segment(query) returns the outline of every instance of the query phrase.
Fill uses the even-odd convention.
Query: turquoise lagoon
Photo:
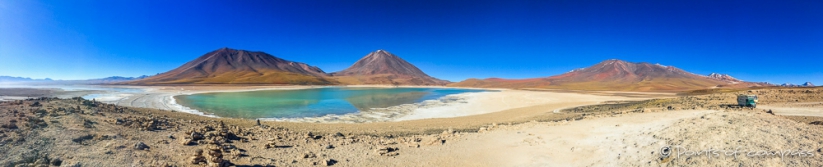
[[[290,118],[317,117],[332,114],[340,115],[362,111],[366,111],[373,108],[382,108],[437,99],[452,94],[475,92],[482,92],[486,90],[439,88],[360,88],[338,87],[286,90],[268,90],[241,92],[230,92],[208,93],[175,96],[176,103],[206,113],[213,114],[220,117],[243,118],[253,119],[258,118]]]

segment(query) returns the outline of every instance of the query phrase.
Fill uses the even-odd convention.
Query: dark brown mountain
[[[346,84],[381,84],[420,85],[444,85],[450,82],[438,79],[429,76],[413,65],[397,56],[384,50],[379,50],[372,52],[359,60],[350,67],[344,70],[330,74],[340,82]]]
[[[294,62],[275,57],[263,52],[248,51],[223,48],[208,53],[177,68],[170,71],[147,78],[135,81],[125,82],[125,84],[153,85],[158,84],[331,84],[335,83],[327,78],[327,74],[317,67],[311,66],[304,63]]]
[[[693,74],[672,66],[665,66],[657,64],[643,63],[633,63],[620,60],[608,60],[587,68],[578,69],[559,75],[545,78],[523,79],[471,79],[448,85],[459,87],[487,87],[510,88],[537,88],[560,89],[595,90],[649,91],[675,91],[699,89],[706,89],[720,87],[743,87],[758,86],[758,84],[738,81],[731,81]]]

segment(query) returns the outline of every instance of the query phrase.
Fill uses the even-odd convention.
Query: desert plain
[[[260,120],[211,117],[180,110],[168,102],[171,95],[220,91],[243,91],[269,89],[302,89],[311,87],[297,86],[130,86],[147,91],[138,93],[118,93],[92,100],[72,96],[107,92],[83,90],[66,91],[57,89],[22,88],[2,88],[0,107],[0,154],[3,158],[0,163],[7,166],[176,166],[822,166],[821,149],[823,144],[820,111],[823,106],[823,88],[761,88],[693,93],[652,93],[642,92],[497,89],[493,92],[458,94],[455,101],[414,106],[378,119],[364,120],[354,116],[346,122],[339,119]],[[758,108],[736,107],[736,94],[756,94],[761,98]]]

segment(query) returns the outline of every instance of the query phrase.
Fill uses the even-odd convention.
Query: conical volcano
[[[341,82],[347,84],[378,84],[411,85],[444,85],[450,82],[434,78],[426,74],[418,68],[410,63],[395,55],[384,50],[379,50],[372,52],[359,60],[347,69],[331,74]]]

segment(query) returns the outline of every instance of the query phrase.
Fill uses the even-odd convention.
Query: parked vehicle
[[[755,95],[750,95],[740,94],[737,99],[738,103],[739,106],[744,107],[749,107],[756,108],[756,104],[758,100],[758,97]]]

